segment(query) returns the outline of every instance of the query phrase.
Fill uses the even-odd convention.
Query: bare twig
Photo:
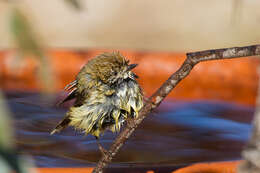
[[[186,77],[190,72],[194,66],[200,62],[212,60],[216,60],[227,59],[242,57],[249,56],[260,55],[260,45],[251,45],[253,46],[241,47],[227,48],[223,49],[209,50],[191,53],[187,53],[187,58],[179,69],[173,74],[169,78],[149,99],[141,110],[137,119],[128,119],[126,127],[123,130],[118,136],[114,142],[111,146],[108,152],[101,158],[96,167],[93,171],[93,173],[102,173],[105,166],[109,163],[119,150],[126,141],[146,116],[149,113],[154,109],[159,106],[162,101],[180,81]]]

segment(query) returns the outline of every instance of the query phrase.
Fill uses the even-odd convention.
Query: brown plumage
[[[136,80],[137,77],[131,70],[136,67],[136,64],[129,64],[129,61],[117,52],[112,53],[104,53],[90,60],[79,72],[75,80],[65,87],[66,90],[70,91],[68,95],[60,104],[64,103],[66,101],[76,98],[74,105],[68,111],[62,121],[60,121],[56,127],[51,133],[52,134],[59,132],[68,126],[72,126],[76,129],[84,131],[87,134],[91,134],[98,138],[107,128],[114,132],[119,131],[122,124],[128,116],[135,118],[143,105],[143,96],[142,91]]]

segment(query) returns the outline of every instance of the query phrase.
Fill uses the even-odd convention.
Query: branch
[[[243,47],[239,47],[220,49],[201,51],[199,52],[187,53],[187,58],[179,69],[173,74],[163,84],[148,100],[144,106],[139,113],[139,116],[135,119],[128,119],[126,127],[122,131],[115,140],[106,154],[102,156],[93,172],[94,173],[102,173],[105,166],[109,163],[119,150],[126,141],[131,135],[137,127],[147,115],[149,113],[154,109],[159,106],[162,101],[172,90],[178,83],[188,75],[194,66],[200,62],[212,60],[216,60],[236,58],[248,56],[260,55],[260,45],[253,45],[251,46]]]

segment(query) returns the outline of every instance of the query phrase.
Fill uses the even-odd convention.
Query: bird
[[[63,119],[58,124],[50,133],[53,134],[61,131],[67,127],[71,126],[87,135],[90,134],[96,137],[97,141],[99,140],[100,135],[103,135],[106,130],[110,130],[113,132],[118,132],[127,118],[134,118],[138,117],[138,114],[143,106],[143,91],[137,81],[138,76],[132,71],[138,64],[129,64],[129,60],[128,60],[118,52],[103,53],[91,59],[82,67],[75,80],[67,85],[64,89],[70,92],[68,94],[59,104],[61,104],[72,99],[75,99],[73,106],[69,108]],[[98,142],[100,151],[105,151],[102,147]]]

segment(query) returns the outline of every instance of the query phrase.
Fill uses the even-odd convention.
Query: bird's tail
[[[68,126],[71,120],[70,119],[67,115],[63,120],[59,122],[57,126],[52,130],[50,134],[53,135],[55,133],[59,132],[64,129]]]

